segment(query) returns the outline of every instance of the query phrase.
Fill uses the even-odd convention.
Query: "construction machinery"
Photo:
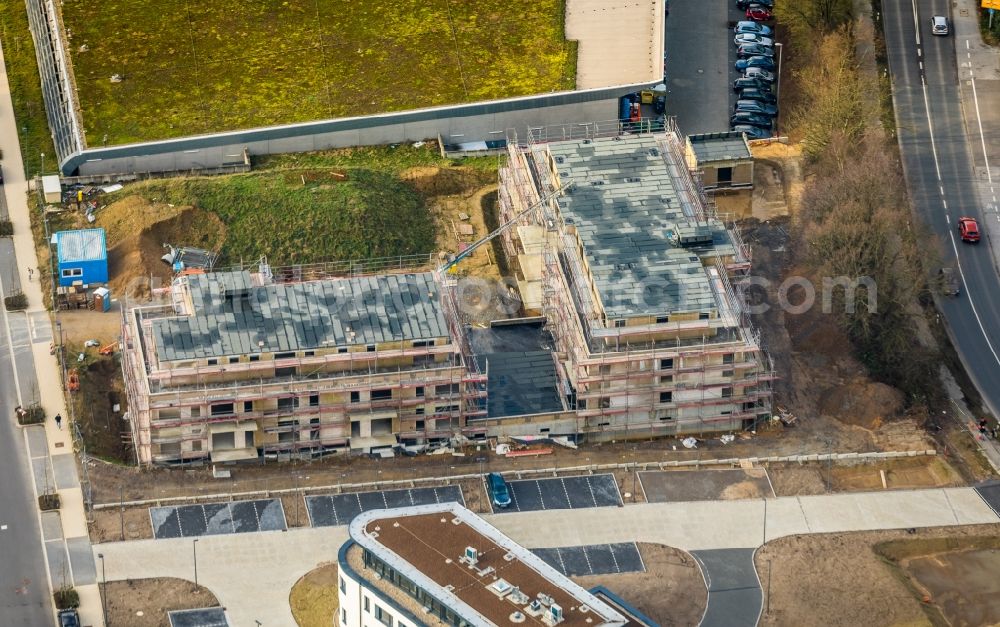
[[[76,369],[70,369],[67,375],[67,389],[71,392],[77,392],[80,388],[80,381],[78,373]]]

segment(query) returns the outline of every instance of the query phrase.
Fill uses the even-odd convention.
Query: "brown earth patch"
[[[206,588],[185,580],[173,578],[153,578],[145,579],[107,582],[106,586],[107,625],[126,625],[130,627],[170,627],[168,612],[178,610],[214,607],[219,605],[217,598]]]

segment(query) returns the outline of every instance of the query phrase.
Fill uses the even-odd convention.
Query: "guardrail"
[[[506,471],[499,474],[520,478],[535,475],[549,475],[556,476],[567,473],[590,473],[613,470],[642,471],[705,466],[739,466],[743,464],[782,463],[802,463],[824,461],[853,461],[857,462],[907,457],[934,456],[938,452],[933,449],[914,451],[810,454],[740,458],[720,458],[587,465]],[[361,491],[365,489],[408,488],[434,483],[447,485],[455,482],[467,480],[478,480],[482,475],[478,473],[466,473],[458,475],[352,483],[331,484],[323,486],[301,487],[159,498],[94,504],[93,510],[101,510],[128,507],[156,506],[171,504],[228,501],[298,494],[306,495],[320,493],[344,493]]]

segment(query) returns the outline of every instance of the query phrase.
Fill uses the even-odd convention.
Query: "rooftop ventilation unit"
[[[471,567],[471,566],[475,566],[478,562],[478,551],[475,547],[467,546],[464,551],[464,554],[460,561],[467,564]]]

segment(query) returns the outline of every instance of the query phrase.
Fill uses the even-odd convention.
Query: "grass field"
[[[564,40],[564,0],[263,0],[256,2],[224,0],[202,3],[186,0],[166,6],[155,0],[110,0],[96,5],[84,0],[65,0],[62,8],[89,145],[116,144],[215,131],[400,110],[571,89],[575,86],[576,44]],[[124,77],[121,82],[110,82],[113,75]]]

